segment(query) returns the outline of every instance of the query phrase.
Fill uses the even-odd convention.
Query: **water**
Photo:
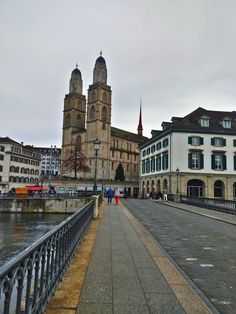
[[[45,214],[39,213],[35,214],[31,213],[0,213],[0,266],[17,254],[32,244],[53,228],[56,225],[68,217],[68,215],[62,214]]]

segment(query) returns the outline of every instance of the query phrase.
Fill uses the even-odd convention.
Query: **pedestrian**
[[[112,202],[113,195],[113,191],[110,186],[109,189],[107,191],[108,203],[111,204]]]
[[[115,194],[114,192],[115,198],[115,202],[117,206],[119,203],[120,192],[118,188],[116,186],[115,190]]]
[[[168,200],[167,195],[167,188],[164,188],[163,191],[163,200],[166,201]]]

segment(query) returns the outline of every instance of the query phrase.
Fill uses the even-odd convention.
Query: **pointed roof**
[[[140,98],[140,111],[139,118],[139,122],[137,130],[138,131],[138,135],[142,136],[143,127],[142,124],[142,109],[141,104],[142,106],[141,100]]]

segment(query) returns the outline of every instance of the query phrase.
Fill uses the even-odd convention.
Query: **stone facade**
[[[138,188],[139,169],[139,150],[138,145],[146,139],[142,134],[136,134],[116,128],[111,126],[112,102],[112,93],[111,88],[107,83],[107,71],[105,59],[101,55],[96,59],[93,75],[93,84],[89,85],[87,101],[85,95],[82,94],[82,76],[80,71],[77,67],[72,72],[70,82],[69,93],[65,97],[64,103],[63,126],[62,151],[62,176],[71,177],[82,180],[92,180],[95,176],[95,165],[96,159],[94,146],[94,142],[97,138],[101,143],[97,159],[97,179],[108,182],[114,181],[117,168],[120,162],[124,170],[125,179],[125,183],[119,183],[119,185],[127,186],[128,182],[136,183],[136,188]],[[74,155],[74,160],[70,159],[70,154]],[[80,159],[81,163],[75,163]],[[68,161],[72,164],[68,167]]]

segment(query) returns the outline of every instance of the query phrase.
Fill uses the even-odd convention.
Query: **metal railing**
[[[93,217],[93,212],[96,200],[92,200],[78,212],[74,214],[61,223],[30,247],[19,254],[14,258],[0,268],[0,313],[7,314],[12,313],[16,314],[43,313],[55,290],[58,284],[62,279],[76,248]]]
[[[202,207],[213,210],[227,213],[236,215],[236,201],[230,200],[224,200],[215,198],[211,198],[195,197],[185,196],[181,195],[180,197],[180,201],[181,203],[185,203],[191,205]]]

